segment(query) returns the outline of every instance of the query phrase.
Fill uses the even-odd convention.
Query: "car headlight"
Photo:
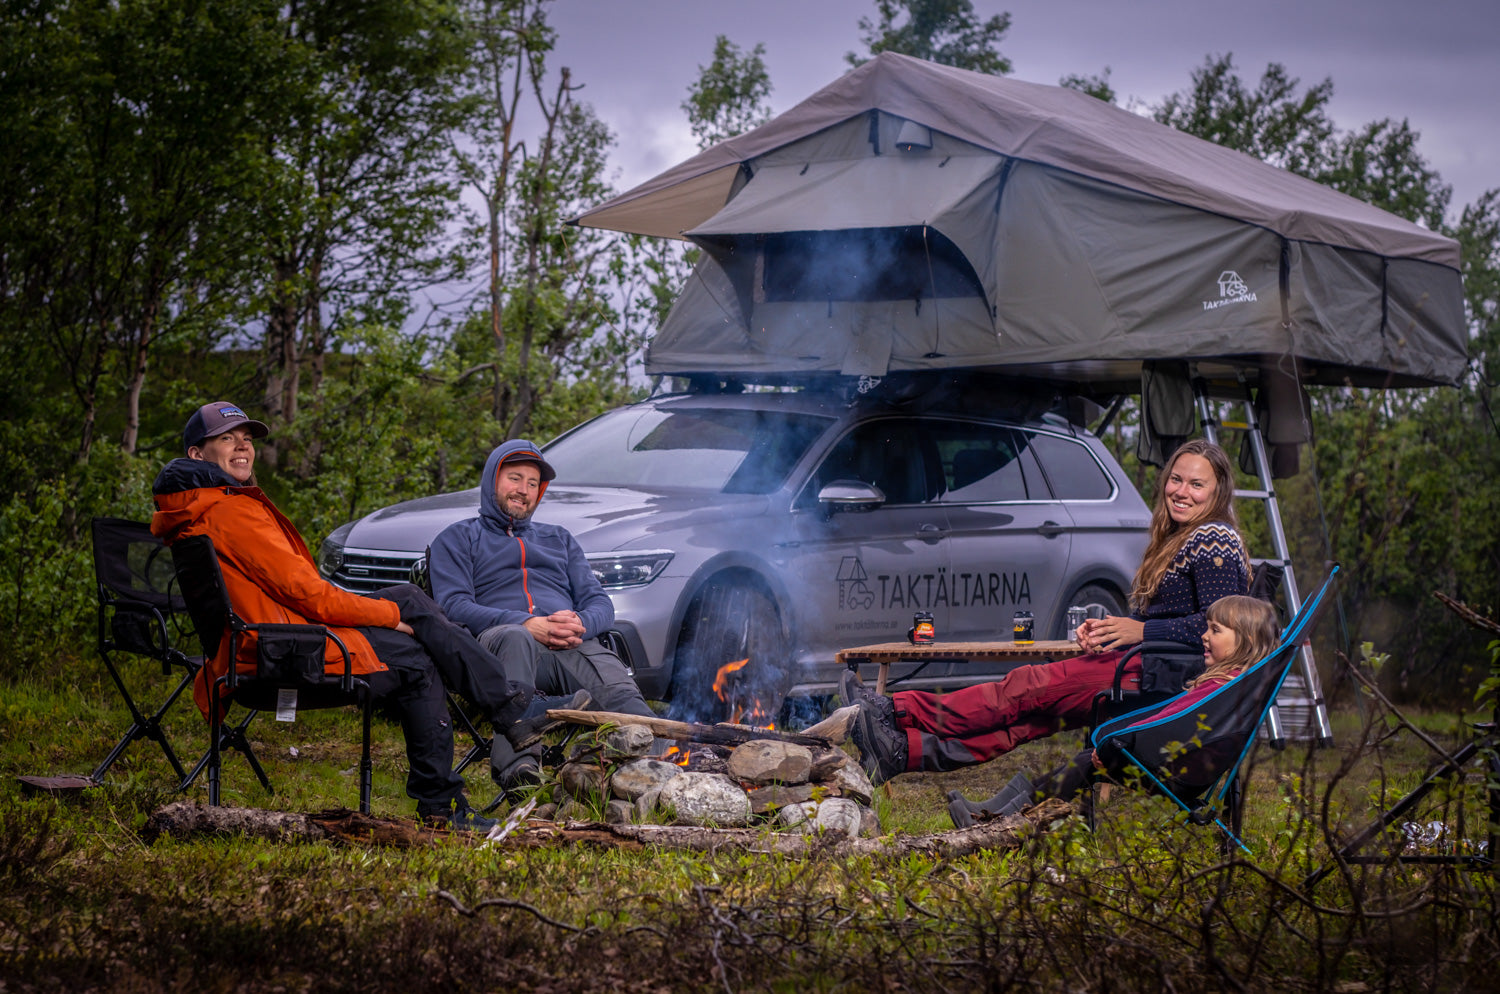
[[[344,563],[344,546],[330,537],[321,544],[318,556],[318,568],[321,575],[325,578],[333,578]]]
[[[675,555],[671,550],[654,550],[645,552],[590,554],[586,557],[593,572],[605,588],[612,589],[644,585],[655,579]]]

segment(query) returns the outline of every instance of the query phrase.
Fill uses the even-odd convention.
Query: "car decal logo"
[[[844,556],[841,561],[837,576],[839,587],[839,606],[841,610],[857,611],[870,609],[875,600],[875,593],[865,584],[868,576],[858,556]]]

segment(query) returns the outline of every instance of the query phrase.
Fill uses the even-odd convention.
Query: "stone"
[[[773,784],[746,791],[751,804],[752,814],[763,814],[774,809],[811,800],[814,788],[810,784],[788,785]]]
[[[635,816],[638,821],[645,822],[656,811],[661,791],[660,787],[649,790],[636,799],[634,803]]]
[[[869,805],[873,799],[874,787],[861,766],[856,763],[848,763],[833,772],[831,782],[838,790],[840,795],[854,800],[863,805]]]
[[[846,798],[829,798],[819,804],[814,820],[818,830],[837,833],[853,838],[859,835],[862,821],[861,808],[857,803]]]
[[[555,820],[559,823],[565,823],[571,821],[593,821],[593,812],[585,805],[572,798],[566,798],[556,809]]]
[[[861,805],[861,816],[860,837],[875,838],[881,835],[881,827],[877,813],[870,807]]]
[[[650,790],[659,789],[669,781],[683,773],[682,768],[674,764],[652,759],[637,759],[618,768],[610,779],[610,790],[614,797],[633,802]]]
[[[555,803],[548,802],[548,803],[539,804],[533,811],[530,817],[534,819],[548,821],[554,820],[559,806]]]
[[[621,726],[607,733],[603,739],[603,751],[607,758],[643,757],[650,749],[654,741],[654,736],[650,729],[643,725],[630,724]]]
[[[819,782],[830,780],[837,771],[852,764],[848,755],[840,749],[823,749],[814,753],[812,766],[809,776],[810,781]]]
[[[605,811],[605,823],[610,824],[627,824],[631,822],[634,811],[634,805],[629,801],[617,799],[611,799],[608,804]]]
[[[787,805],[779,809],[776,816],[779,824],[784,828],[805,833],[811,829],[819,806],[817,802],[807,801]]]
[[[756,739],[737,746],[729,758],[727,772],[730,776],[743,781],[760,784],[770,783],[799,784],[807,782],[812,766],[812,752],[807,746],[767,739]]]
[[[564,791],[573,798],[585,800],[606,795],[608,787],[608,778],[603,768],[593,763],[575,761],[566,763],[558,771],[559,781]]]
[[[750,817],[750,803],[744,791],[724,774],[686,772],[668,781],[661,789],[658,804],[674,809],[677,823],[726,827],[742,827],[748,825]]]

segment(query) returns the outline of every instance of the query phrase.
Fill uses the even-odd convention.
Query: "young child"
[[[1186,691],[1144,720],[1156,721],[1187,710],[1271,652],[1278,644],[1278,622],[1274,607],[1267,602],[1244,595],[1230,595],[1213,602],[1206,611],[1207,626],[1203,639],[1205,669],[1188,687]],[[1092,768],[1106,769],[1092,749],[1087,749],[1033,783],[1023,773],[1012,779],[997,795],[976,805],[955,792],[950,793],[949,811],[957,828],[972,825],[975,818],[995,818],[1017,812],[1051,796],[1070,801],[1087,787]]]

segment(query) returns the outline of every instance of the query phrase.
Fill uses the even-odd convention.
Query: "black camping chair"
[[[224,708],[231,700],[254,710],[292,711],[357,706],[363,716],[359,811],[369,814],[372,781],[371,730],[373,695],[367,682],[352,673],[352,660],[343,642],[323,625],[249,624],[235,614],[211,538],[197,535],[177,542],[170,548],[179,585],[207,658],[213,658],[226,635],[229,640],[228,671],[210,684],[210,749],[207,761],[210,805],[220,804],[223,722]],[[257,637],[256,674],[240,674],[236,652],[243,635],[253,632]],[[338,648],[343,660],[342,673],[328,674],[323,655],[330,640]],[[266,790],[274,792],[246,741],[239,745]]]
[[[158,744],[180,782],[187,776],[160,722],[191,682],[202,664],[202,656],[188,656],[176,646],[192,633],[183,629],[186,611],[165,546],[142,522],[98,516],[91,523],[98,600],[97,623],[97,650],[133,719],[128,729],[89,776],[96,783],[133,742],[147,738]],[[159,663],[164,678],[181,674],[169,694],[149,716],[138,706],[122,675],[119,656],[123,654],[143,657]]]
[[[106,772],[133,742],[146,739],[157,742],[181,785],[187,783],[184,771],[161,722],[202,666],[202,656],[189,656],[177,646],[193,634],[185,625],[186,611],[165,546],[144,523],[111,517],[95,517],[91,525],[98,605],[96,649],[131,716],[131,723],[105,757],[88,776],[21,776],[22,788],[60,793],[100,786]],[[137,702],[122,674],[126,656],[142,657],[159,665],[164,678],[177,678],[166,698],[148,715]]]
[[[1331,591],[1339,569],[1336,564],[1320,587],[1286,627],[1276,648],[1267,656],[1184,711],[1157,718],[1177,697],[1106,720],[1090,733],[1088,741],[1108,770],[1137,771],[1149,787],[1175,802],[1195,825],[1216,824],[1232,843],[1246,849],[1240,838],[1242,799],[1239,776],[1257,733],[1307,638],[1332,599]],[[1219,812],[1227,810],[1232,824],[1226,825]]]

